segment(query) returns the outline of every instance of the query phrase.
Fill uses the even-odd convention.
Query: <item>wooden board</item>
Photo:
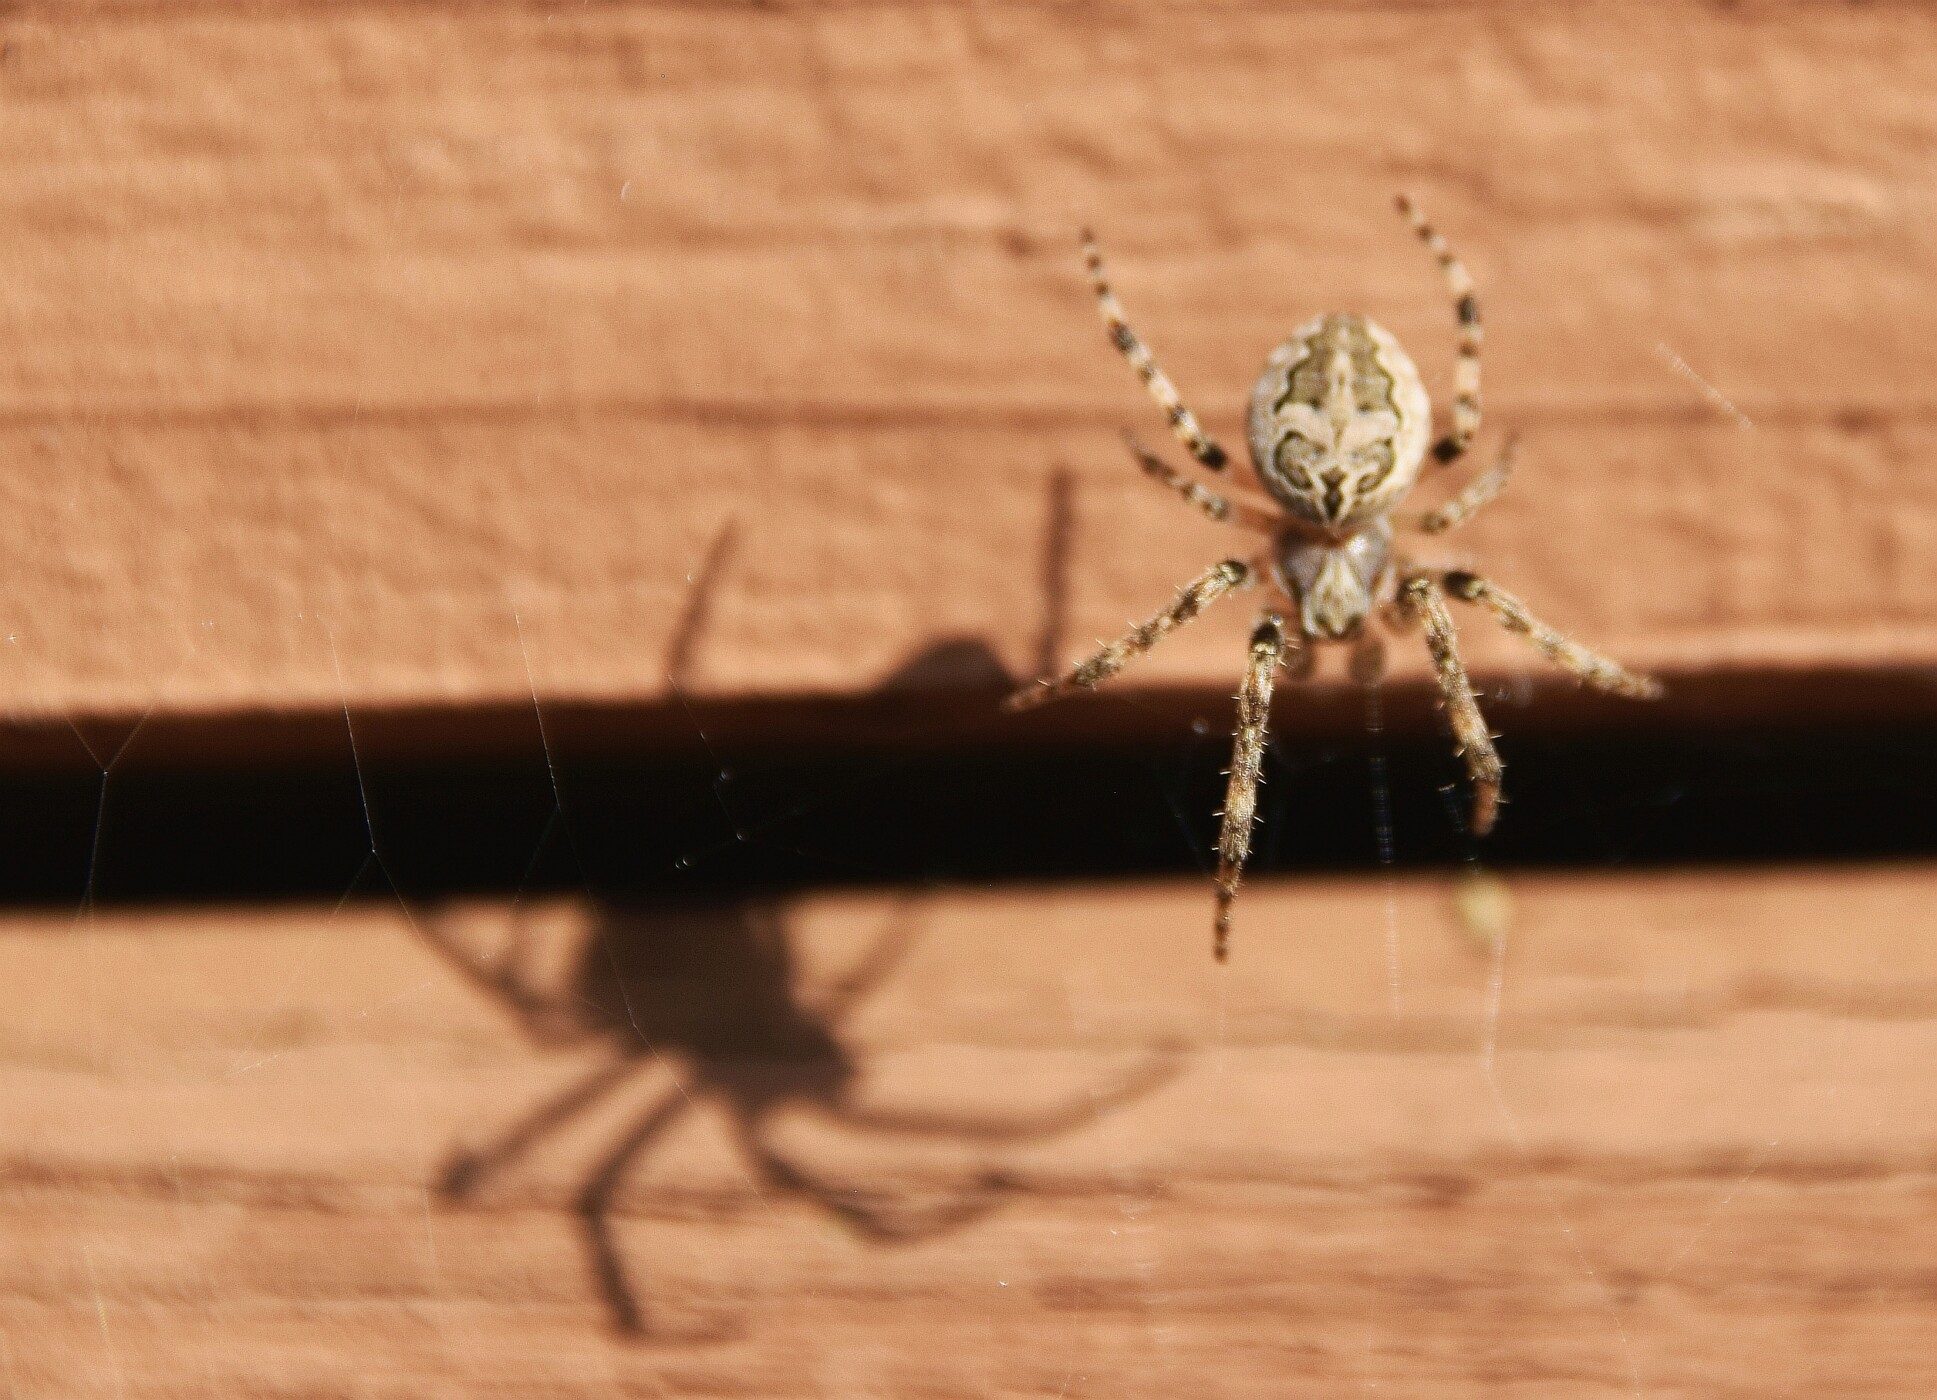
[[[445,751],[542,772],[640,741],[980,746],[1181,728],[1230,693],[1248,617],[1236,606],[1168,642],[1108,705],[998,719],[1001,688],[1143,615],[1236,542],[1137,480],[1115,433],[1162,427],[1100,334],[1073,245],[1094,224],[1134,320],[1227,443],[1263,352],[1315,310],[1360,308],[1399,334],[1445,399],[1453,323],[1439,279],[1389,209],[1395,189],[1415,192],[1472,265],[1488,313],[1486,454],[1522,433],[1516,488],[1449,547],[1593,643],[1672,681],[1668,706],[1575,705],[1504,639],[1465,632],[1502,729],[1926,716],[1937,649],[1937,414],[1928,337],[1937,254],[1937,19],[1915,6],[1076,5],[858,3],[830,6],[106,0],[0,14],[0,552],[0,770],[51,762],[102,774],[89,882],[135,839],[107,774],[166,757],[202,773],[341,760],[355,723],[354,777]],[[854,893],[618,909],[569,900],[0,911],[0,1393],[10,1396],[1355,1396],[1930,1395],[1937,1202],[1937,956],[1926,930],[1937,874],[1925,866],[1529,878],[1260,881],[1245,893],[1232,966],[1212,966],[1202,882]],[[1279,732],[1367,722],[1337,666],[1279,714]],[[1401,645],[1385,715],[1395,730],[1429,720],[1421,656]]]
[[[1591,641],[1677,678],[1812,671],[1855,679],[1937,660],[1927,601],[1937,583],[1930,357],[1937,21],[1919,7],[1620,5],[1561,14],[1490,5],[1179,9],[931,5],[760,7],[202,3],[15,7],[0,24],[8,121],[0,139],[0,435],[6,710],[18,720],[501,704],[666,701],[670,660],[696,703],[863,694],[948,638],[971,640],[1015,676],[1146,613],[1234,542],[1135,480],[1113,432],[1161,426],[1101,337],[1072,247],[1078,223],[1101,231],[1131,313],[1210,424],[1228,437],[1265,348],[1315,309],[1363,308],[1410,344],[1444,399],[1453,320],[1433,268],[1389,210],[1395,188],[1418,194],[1479,277],[1488,317],[1486,446],[1523,431],[1526,463],[1514,492],[1453,546]],[[1142,683],[1228,693],[1246,620],[1236,606],[1150,661]],[[1503,680],[1538,669],[1510,647],[1477,641],[1484,670]]]
[[[782,903],[593,910],[580,901],[10,914],[0,921],[0,974],[15,991],[0,1039],[0,1377],[17,1397],[786,1395],[1279,1396],[1929,1395],[1937,1374],[1928,1338],[1937,1210],[1937,952],[1927,934],[1937,871],[1924,867],[1538,879],[1474,888],[1435,878],[1261,883],[1247,893],[1228,969],[1207,957],[1208,891],[1199,883],[815,896]]]

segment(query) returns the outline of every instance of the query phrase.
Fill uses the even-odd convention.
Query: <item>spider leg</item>
[[[1206,606],[1229,591],[1255,583],[1259,571],[1243,561],[1232,558],[1217,565],[1186,586],[1171,605],[1116,641],[1108,644],[1057,682],[1042,681],[1011,694],[1004,702],[1005,710],[1018,711],[1034,707],[1077,690],[1097,687],[1119,672],[1127,663],[1144,654],[1177,627],[1195,618]]]
[[[1224,449],[1204,433],[1195,415],[1183,404],[1176,389],[1127,322],[1125,315],[1105,276],[1101,254],[1089,229],[1082,232],[1083,252],[1100,312],[1115,346],[1141,378],[1181,442],[1201,464],[1212,470],[1223,470],[1229,459]]]
[[[1261,619],[1251,638],[1249,662],[1237,699],[1237,726],[1219,839],[1216,908],[1214,923],[1214,955],[1219,962],[1227,960],[1231,909],[1249,851],[1275,674],[1290,645],[1283,617],[1268,611]]]
[[[1547,658],[1595,689],[1633,699],[1658,699],[1663,693],[1663,686],[1653,678],[1637,674],[1593,652],[1531,615],[1518,599],[1476,574],[1453,570],[1442,577],[1445,590],[1457,598],[1483,606],[1508,630],[1524,636]]]
[[[1124,436],[1126,444],[1147,475],[1178,494],[1188,503],[1215,521],[1232,523],[1248,528],[1269,532],[1278,528],[1278,516],[1261,506],[1214,493],[1174,468],[1142,444],[1133,434],[1126,432]]]
[[[1396,201],[1400,212],[1409,220],[1416,234],[1436,256],[1454,301],[1459,330],[1451,432],[1434,445],[1434,456],[1443,464],[1456,460],[1467,448],[1481,423],[1480,378],[1480,352],[1483,336],[1479,308],[1471,276],[1451,250],[1443,237],[1428,223],[1408,195],[1399,194]]]
[[[1451,498],[1419,520],[1419,528],[1427,533],[1442,533],[1460,526],[1502,493],[1509,482],[1517,451],[1517,437],[1511,437],[1507,442],[1491,467],[1470,482]]]
[[[1440,583],[1429,574],[1410,574],[1400,588],[1403,610],[1423,622],[1437,680],[1458,747],[1474,789],[1471,827],[1476,836],[1490,832],[1497,815],[1503,767],[1488,731],[1457,648],[1456,634]]]

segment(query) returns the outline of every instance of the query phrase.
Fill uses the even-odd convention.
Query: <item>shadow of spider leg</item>
[[[660,1137],[694,1104],[684,1086],[676,1081],[629,1127],[621,1140],[595,1167],[579,1189],[574,1203],[594,1280],[616,1330],[641,1337],[652,1332],[639,1293],[630,1280],[610,1222],[613,1201],[631,1167],[646,1156]],[[462,1150],[451,1157],[441,1177],[440,1192],[452,1200],[469,1200],[479,1194],[490,1180],[508,1170],[610,1094],[627,1085],[641,1068],[641,1061],[628,1053],[600,1065],[542,1104],[483,1148]]]
[[[1101,1088],[1040,1112],[994,1116],[921,1110],[891,1111],[856,1104],[853,1094],[866,1063],[844,1039],[842,1023],[895,973],[918,935],[917,902],[903,898],[867,948],[814,1000],[799,994],[792,937],[779,907],[763,900],[729,905],[592,906],[592,919],[515,916],[510,944],[487,956],[438,920],[426,920],[429,937],[471,981],[501,1001],[529,1040],[540,1049],[605,1046],[608,1055],[494,1136],[486,1146],[456,1151],[442,1171],[441,1188],[452,1199],[469,1199],[661,1066],[677,1078],[632,1115],[586,1170],[572,1197],[592,1276],[615,1328],[632,1337],[695,1340],[654,1318],[632,1277],[613,1221],[627,1183],[692,1107],[718,1115],[762,1195],[796,1196],[870,1242],[908,1242],[958,1229],[993,1208],[1015,1186],[999,1172],[984,1173],[938,1204],[916,1202],[904,1191],[865,1189],[831,1179],[774,1145],[769,1127],[783,1111],[801,1110],[855,1131],[951,1138],[974,1143],[1023,1143],[1074,1130],[1168,1082],[1179,1067],[1175,1054],[1163,1053]]]
[[[1180,1052],[1159,1051],[1111,1082],[1045,1108],[1015,1113],[884,1107],[856,1103],[845,1093],[788,1096],[789,1101],[807,1100],[818,1117],[841,1127],[886,1136],[937,1139],[995,1147],[1017,1146],[1047,1141],[1079,1130],[1173,1081],[1185,1065]],[[744,1152],[765,1171],[776,1188],[806,1195],[860,1233],[880,1241],[911,1242],[945,1233],[985,1215],[1022,1186],[1008,1172],[984,1170],[942,1201],[917,1202],[889,1191],[866,1191],[822,1181],[774,1146],[767,1136],[768,1113],[741,1114],[736,1125]],[[742,1091],[735,1099],[745,1105],[753,1096]]]
[[[481,1191],[489,1179],[512,1166],[529,1151],[630,1079],[637,1066],[631,1059],[622,1056],[597,1066],[571,1087],[548,1100],[486,1147],[461,1150],[451,1155],[438,1182],[441,1193],[457,1201],[469,1198]]]
[[[629,1171],[692,1103],[685,1088],[676,1083],[632,1126],[618,1145],[598,1164],[578,1193],[575,1207],[597,1285],[616,1330],[633,1336],[649,1336],[653,1331],[639,1292],[631,1282],[612,1224],[613,1205]]]

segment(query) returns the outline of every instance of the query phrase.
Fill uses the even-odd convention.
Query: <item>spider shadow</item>
[[[615,1330],[635,1338],[692,1341],[695,1335],[656,1322],[624,1258],[612,1219],[621,1189],[680,1120],[703,1107],[720,1119],[760,1195],[804,1200],[865,1241],[881,1245],[910,1244],[967,1227],[1023,1188],[1000,1169],[975,1171],[937,1196],[846,1183],[776,1144],[772,1130],[778,1115],[808,1113],[847,1131],[996,1147],[1043,1141],[1078,1129],[1168,1083],[1182,1066],[1176,1053],[1155,1049],[1113,1080],[1050,1107],[1008,1114],[869,1106],[857,1093],[866,1064],[842,1033],[855,1011],[894,974],[919,936],[918,902],[903,897],[867,948],[811,999],[799,992],[795,948],[780,904],[766,900],[592,906],[592,917],[542,928],[518,910],[496,955],[483,955],[450,917],[434,913],[422,923],[429,939],[465,977],[501,1003],[538,1049],[605,1047],[600,1063],[477,1146],[460,1149],[446,1160],[438,1185],[447,1200],[468,1201],[642,1077],[670,1067],[670,1082],[605,1145],[575,1188],[573,1206],[593,1277]]]
[[[593,1276],[615,1330],[638,1339],[673,1336],[655,1320],[627,1266],[612,1220],[621,1190],[681,1119],[705,1106],[719,1115],[760,1193],[804,1200],[862,1239],[881,1245],[916,1243],[969,1226],[1023,1187],[1002,1170],[975,1171],[937,1199],[844,1184],[777,1146],[770,1131],[782,1113],[807,1112],[857,1132],[998,1147],[1044,1141],[1079,1129],[1168,1083],[1183,1066],[1176,1050],[1159,1046],[1115,1079],[1054,1106],[1000,1116],[919,1108],[883,1109],[860,1101],[865,1061],[843,1036],[852,1015],[897,971],[919,934],[918,900],[902,897],[866,950],[813,998],[800,991],[794,946],[781,903],[771,898],[650,903],[586,902],[592,917],[561,929],[529,921],[521,904],[497,948],[481,950],[448,918],[433,911],[420,923],[427,940],[470,982],[499,1002],[538,1050],[604,1048],[599,1063],[476,1147],[461,1148],[446,1160],[438,1185],[447,1200],[473,1200],[547,1144],[658,1069],[672,1068],[667,1085],[606,1144],[576,1187],[573,1205]],[[1017,683],[983,639],[956,634],[939,638],[903,661],[873,688],[874,697],[914,700],[940,689],[1005,694]],[[712,539],[666,651],[666,672],[675,689],[687,689],[721,581],[737,551],[737,527],[730,519]],[[1060,650],[1074,512],[1072,478],[1060,469],[1051,481],[1042,566],[1045,602],[1039,650],[1046,659]]]

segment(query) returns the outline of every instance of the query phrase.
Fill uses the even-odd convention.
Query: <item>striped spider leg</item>
[[[1455,383],[1451,431],[1434,445],[1433,456],[1443,465],[1450,464],[1464,453],[1481,425],[1480,354],[1483,338],[1480,310],[1472,277],[1442,236],[1429,224],[1410,197],[1402,193],[1396,197],[1396,206],[1437,259],[1454,302],[1459,331],[1456,346]]]
[[[1159,366],[1130,325],[1105,275],[1102,258],[1092,233],[1086,229],[1082,233],[1083,252],[1099,311],[1113,344],[1132,366],[1163,413],[1176,435],[1199,463],[1216,472],[1228,464],[1228,453],[1203,431],[1196,416],[1184,405],[1173,383]]]
[[[1402,615],[1423,625],[1436,679],[1474,794],[1469,826],[1476,835],[1487,835],[1496,820],[1504,767],[1480,711],[1457,646],[1457,635],[1446,602],[1448,596],[1479,605],[1507,630],[1524,636],[1547,658],[1591,688],[1629,699],[1654,700],[1665,693],[1659,681],[1632,671],[1592,651],[1532,615],[1518,599],[1481,576],[1461,570],[1430,571],[1407,566],[1398,598]]]

